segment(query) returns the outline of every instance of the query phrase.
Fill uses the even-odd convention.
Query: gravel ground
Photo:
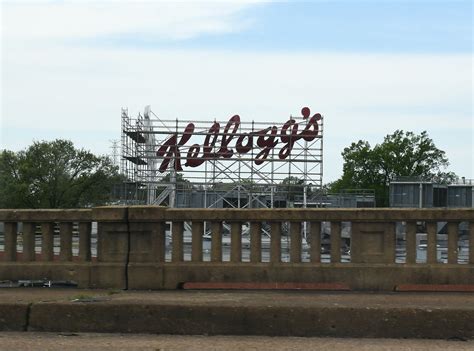
[[[298,350],[321,350],[328,351],[335,350],[339,351],[350,350],[375,351],[394,350],[401,351],[428,350],[432,351],[441,350],[453,351],[474,350],[474,340],[467,341],[451,340],[374,339],[307,338],[287,337],[226,336],[179,336],[140,334],[107,334],[85,333],[47,333],[25,332],[0,332],[0,350],[14,351],[19,350],[134,350],[170,351],[174,350],[179,351],[186,350],[201,351],[199,350],[248,351],[257,350],[261,351]]]

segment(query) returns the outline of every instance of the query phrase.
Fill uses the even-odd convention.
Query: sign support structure
[[[323,116],[318,113],[312,113],[308,107],[301,108],[301,115],[287,118],[273,117],[272,122],[246,121],[237,114],[220,121],[193,121],[189,119],[166,119],[156,115],[148,105],[143,112],[135,117],[130,116],[127,109],[121,110],[121,169],[126,179],[121,203],[133,204],[165,205],[184,208],[196,207],[213,208],[318,207],[322,194],[323,160]]]

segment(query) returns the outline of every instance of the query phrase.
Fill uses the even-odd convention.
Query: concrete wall
[[[192,209],[172,209],[150,206],[127,207],[101,207],[88,210],[0,210],[0,222],[5,224],[5,249],[0,254],[0,280],[36,279],[73,280],[81,287],[134,289],[176,289],[184,282],[295,282],[344,283],[357,290],[392,290],[398,284],[474,284],[474,209]],[[437,259],[437,222],[448,222],[448,263],[440,263]],[[469,259],[467,264],[458,264],[458,232],[461,221],[469,223]],[[396,222],[406,222],[406,264],[395,263]],[[427,263],[416,263],[416,234],[418,221],[426,222],[427,252]],[[352,229],[350,245],[351,262],[341,262],[343,222],[350,222]],[[330,263],[321,262],[321,234],[323,222],[330,223]],[[249,221],[250,262],[242,262],[242,225]],[[270,230],[270,262],[262,262],[262,240],[261,229],[264,223]],[[210,228],[211,242],[210,262],[203,262],[203,245],[204,223]],[[230,261],[222,262],[223,226],[230,228]],[[190,260],[185,261],[183,235],[186,222],[190,225],[192,239]],[[308,240],[311,244],[309,262],[301,262],[303,240],[301,232],[306,223]],[[98,236],[96,260],[91,258],[91,231],[93,222],[97,223]],[[167,226],[171,226],[172,239],[171,258],[167,260],[165,256]],[[282,238],[287,234],[289,241],[289,262],[282,262]],[[60,253],[56,256],[53,249],[55,226],[59,223]],[[73,223],[78,225],[78,255],[73,254]],[[21,238],[23,250],[21,254],[17,252],[17,242]],[[18,235],[18,223],[23,223],[22,233]],[[41,254],[36,253],[39,239]]]

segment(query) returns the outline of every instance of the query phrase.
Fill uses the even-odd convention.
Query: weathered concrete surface
[[[27,319],[28,313],[29,303],[21,302],[17,302],[9,303],[0,299],[0,331],[25,331],[27,327]],[[1,350],[1,344],[0,347]]]
[[[90,221],[92,218],[92,209],[0,209],[0,221],[8,222],[11,221],[30,222],[71,221]]]
[[[80,288],[98,288],[139,289],[175,289],[181,284],[187,282],[208,282],[225,283],[229,282],[246,283],[258,282],[265,283],[343,283],[353,290],[376,290],[393,291],[397,286],[407,284],[444,285],[474,285],[474,265],[459,265],[443,264],[425,265],[377,264],[363,264],[341,263],[337,264],[282,263],[278,264],[258,263],[233,263],[229,262],[219,263],[204,262],[150,263],[130,262],[127,267],[126,262],[0,262],[0,280],[36,279],[69,280],[77,282]]]
[[[253,283],[343,283],[355,290],[369,290],[392,291],[397,286],[405,284],[467,285],[474,284],[474,209],[251,209],[170,209],[154,206],[132,206],[128,207],[102,207],[80,210],[0,210],[0,220],[5,222],[4,253],[0,253],[0,280],[36,279],[73,280],[82,288],[155,289],[175,289],[184,282]],[[395,264],[395,221],[407,221],[407,264]],[[469,223],[469,265],[457,265],[457,226],[460,221]],[[437,264],[436,225],[440,221],[449,221],[448,264]],[[427,264],[416,264],[416,221],[427,221]],[[331,221],[331,264],[320,263],[321,221]],[[352,221],[351,263],[341,263],[341,221]],[[312,242],[311,263],[301,263],[301,239],[300,230],[302,221],[310,222],[310,236]],[[261,243],[260,230],[263,222],[269,222],[271,227],[270,262],[261,263]],[[251,222],[251,264],[242,261],[241,222]],[[212,240],[212,262],[202,262],[203,221],[207,221],[213,229]],[[290,222],[290,262],[281,263],[281,222]],[[192,241],[191,262],[183,262],[183,226],[185,221],[192,222]],[[224,220],[231,226],[230,262],[219,262],[222,258],[222,225]],[[165,262],[166,223],[172,221],[173,242],[171,262]],[[91,221],[98,222],[97,259],[90,262],[91,250],[90,233],[92,226]],[[80,257],[73,258],[72,245],[73,222],[79,222],[79,234]],[[60,245],[59,262],[53,254],[54,222],[60,222]],[[41,256],[36,255],[36,224],[41,224]],[[22,222],[22,254],[17,253],[18,222]]]
[[[308,209],[295,209],[283,208],[261,209],[229,209],[167,208],[156,206],[129,206],[128,218],[130,222],[144,222],[159,219],[170,221],[190,221],[194,220],[201,221],[207,220],[212,221],[257,221],[261,220],[270,221],[337,221],[370,222],[404,221],[413,220],[438,221],[442,220],[451,221],[463,220],[468,221],[474,221],[474,211],[469,208],[450,209],[442,208],[431,209],[397,208],[362,208],[318,209],[314,208]],[[95,214],[98,208],[93,208]],[[97,215],[93,218],[102,218]]]
[[[474,349],[474,341],[444,340],[384,339],[356,339],[282,337],[246,336],[184,336],[139,334],[108,334],[86,333],[44,333],[30,332],[26,333],[10,332],[0,332],[0,349],[12,351],[41,350],[61,351],[66,350],[126,350],[199,351],[219,350],[226,351],[280,351],[313,350],[336,351],[396,351],[465,351]]]
[[[157,292],[81,290],[23,289],[0,289],[0,301],[5,305],[13,305],[19,302],[30,303],[27,330],[34,331],[76,332],[113,332],[175,334],[300,336],[361,337],[388,338],[429,338],[440,339],[459,338],[474,339],[474,294],[435,293],[338,293],[271,291],[210,292],[196,291],[161,291]]]
[[[341,263],[327,264],[287,263],[272,264],[262,263],[235,263],[227,262],[214,264],[209,262],[182,262],[178,263],[153,264],[149,263],[129,263],[128,268],[128,289],[175,289],[181,284],[187,282],[249,282],[273,283],[277,282],[320,283],[344,283],[354,290],[374,290],[393,291],[396,286],[403,284],[474,284],[474,265],[459,265],[437,264],[431,265],[363,264]]]
[[[0,280],[9,280],[13,281],[20,280],[28,280],[43,279],[45,278],[58,281],[62,280],[75,281],[81,288],[90,286],[91,276],[91,267],[95,267],[95,271],[100,271],[100,266],[101,265],[81,262],[63,262],[59,264],[54,262],[5,262],[0,264]]]

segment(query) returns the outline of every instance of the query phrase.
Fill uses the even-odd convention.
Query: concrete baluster
[[[253,263],[257,263],[261,262],[262,257],[261,238],[261,232],[262,226],[261,222],[251,222],[250,225],[250,261]]]
[[[193,221],[192,224],[192,261],[195,262],[202,262],[203,260],[203,237],[204,223],[201,221]]]
[[[432,221],[426,223],[427,231],[427,263],[429,264],[433,264],[437,263],[437,223]]]
[[[459,223],[457,222],[448,222],[448,264],[456,264],[458,260],[458,227]]]
[[[64,222],[60,223],[60,253],[59,257],[61,261],[72,261],[72,234],[73,230],[72,223],[70,222]]]
[[[301,247],[302,243],[301,234],[301,222],[291,222],[290,225],[291,247],[290,245],[290,262],[293,263],[300,263],[301,261],[301,251],[302,251]]]
[[[312,263],[320,263],[321,261],[321,223],[319,222],[311,222],[310,225],[310,244],[311,250],[310,252],[311,258],[310,258]]]
[[[41,255],[41,260],[46,262],[53,261],[54,257],[54,222],[41,223],[42,246]]]
[[[406,225],[406,263],[409,264],[415,264],[416,262],[417,253],[416,238],[416,228],[417,230],[416,222],[407,222]]]
[[[36,224],[29,222],[23,222],[23,250],[22,261],[28,262],[31,261],[35,261],[35,234]]]
[[[80,260],[85,262],[90,261],[91,261],[91,222],[80,222],[78,226],[79,236],[79,256]]]
[[[271,246],[270,259],[271,263],[280,263],[281,261],[281,222],[272,222],[271,225]]]
[[[341,226],[340,222],[333,222],[335,221],[331,222],[331,238],[330,236],[331,244],[331,263],[340,263],[341,259]]]
[[[166,250],[166,223],[164,222],[159,222],[155,224],[157,233],[156,242],[156,261],[159,262],[165,262]]]
[[[214,262],[222,262],[222,222],[218,221],[219,222],[212,222],[211,227],[212,234],[211,251],[211,261]]]
[[[4,227],[5,234],[4,241],[5,242],[4,249],[5,250],[4,255],[4,261],[16,261],[17,245],[17,222],[5,222]]]
[[[172,224],[172,262],[183,262],[184,258],[183,247],[183,235],[184,223],[181,221],[174,221]]]
[[[231,225],[231,262],[241,262],[242,258],[242,242],[241,231],[242,223],[240,222],[232,222]]]

